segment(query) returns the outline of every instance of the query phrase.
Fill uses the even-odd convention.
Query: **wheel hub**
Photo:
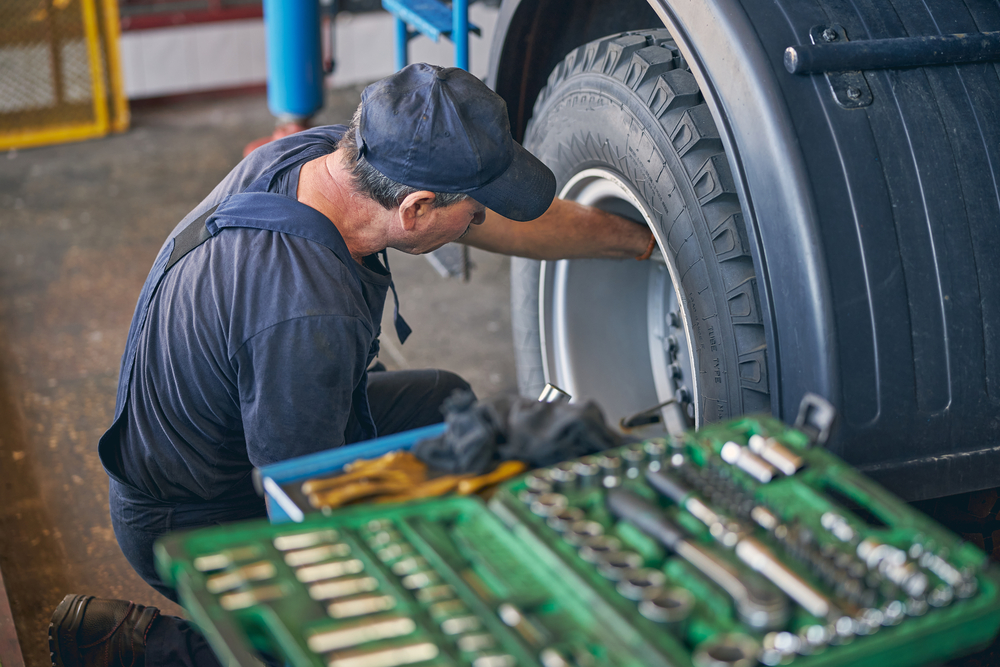
[[[675,287],[679,280],[670,255],[655,251],[656,261],[574,260],[541,263],[539,302],[543,364],[546,380],[561,387],[578,400],[595,399],[611,423],[674,398],[675,405],[662,411],[663,420],[672,433],[701,423],[697,399],[697,378],[692,372],[688,315]],[[612,171],[598,168],[580,171],[563,188],[559,197],[597,207],[651,227],[659,248],[665,247],[650,210],[632,186]]]

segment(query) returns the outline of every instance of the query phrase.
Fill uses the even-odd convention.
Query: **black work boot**
[[[130,601],[103,599],[82,595],[67,595],[53,613],[48,631],[49,645],[53,667],[93,667],[102,666],[125,667],[142,667],[144,663],[144,653],[146,637],[153,620],[160,614],[158,609],[135,604]]]

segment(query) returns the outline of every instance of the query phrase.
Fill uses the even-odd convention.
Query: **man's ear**
[[[418,191],[406,196],[399,206],[399,215],[403,230],[408,231],[412,231],[430,212],[436,197],[434,193],[429,191]]]

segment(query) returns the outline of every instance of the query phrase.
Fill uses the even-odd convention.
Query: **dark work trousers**
[[[153,502],[128,487],[111,480],[109,494],[112,523],[121,549],[137,573],[155,589],[170,599],[177,601],[176,593],[160,579],[154,567],[153,541],[169,532],[267,516],[263,499],[249,493],[234,503],[232,498],[217,502],[170,504]],[[470,390],[465,381],[453,373],[435,370],[371,372],[368,378],[368,393],[372,415],[380,437],[442,422],[441,404],[456,389]],[[185,620],[161,615],[154,623],[147,637],[146,667],[164,665],[217,667],[219,663],[202,635]]]

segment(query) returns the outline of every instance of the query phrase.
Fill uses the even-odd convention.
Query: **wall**
[[[130,100],[244,87],[263,84],[266,80],[264,29],[262,19],[238,20],[123,32],[120,43],[126,94]],[[336,70],[327,82],[332,88],[369,82],[386,76],[394,70],[394,30],[392,17],[384,12],[338,14],[336,25]],[[482,27],[483,37],[470,35],[470,60],[472,73],[485,78],[491,36],[496,19],[497,9],[474,3],[470,9],[470,22]],[[446,40],[436,43],[421,35],[409,43],[410,62],[424,61],[442,65],[453,65],[453,45]]]

